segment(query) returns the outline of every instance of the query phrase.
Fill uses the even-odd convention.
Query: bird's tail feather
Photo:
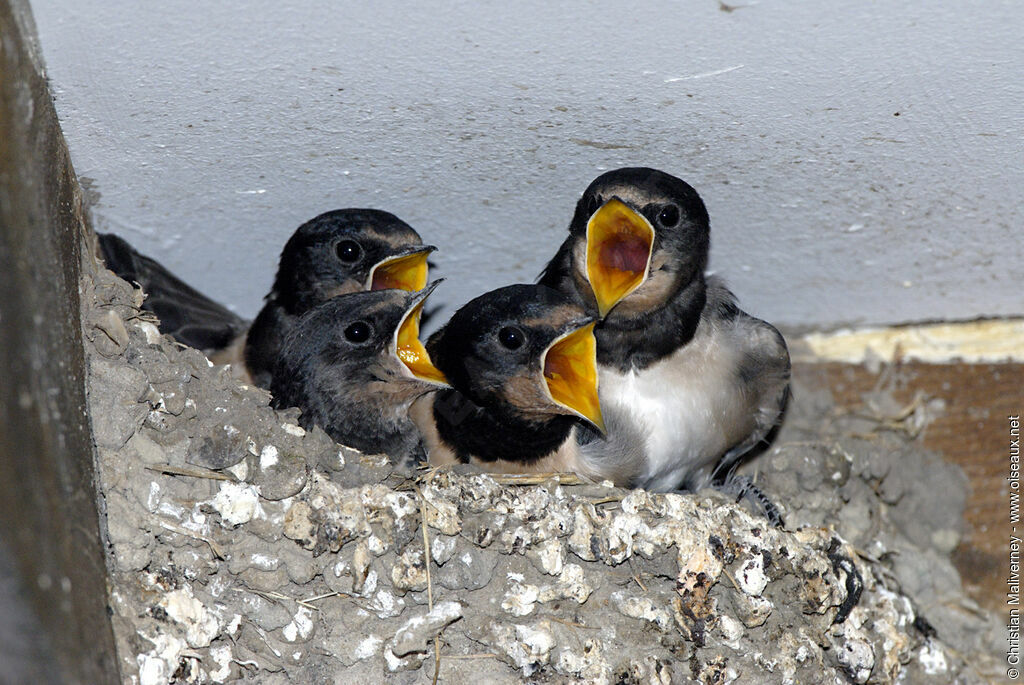
[[[126,281],[137,283],[147,295],[142,308],[152,312],[160,319],[159,330],[184,344],[208,352],[226,348],[247,328],[248,322],[179,279],[158,262],[138,252],[125,240],[115,235],[97,233],[101,254],[108,268]]]

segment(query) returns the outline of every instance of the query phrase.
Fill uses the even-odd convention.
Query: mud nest
[[[998,672],[999,623],[966,598],[948,555],[959,540],[965,485],[961,472],[916,446],[913,435],[938,408],[924,401],[907,412],[886,405],[884,391],[870,401],[874,416],[837,415],[827,396],[796,388],[794,403],[773,448],[743,468],[785,514],[784,530],[717,492],[658,494],[585,483],[571,476],[523,479],[449,470],[398,471],[384,455],[365,455],[332,442],[322,431],[299,428],[295,412],[273,411],[266,392],[239,384],[225,367],[212,367],[203,355],[160,335],[151,316],[139,310],[143,294],[98,265],[86,264],[82,285],[90,409],[97,448],[98,491],[110,573],[110,604],[121,672],[131,682],[414,683],[590,682],[595,683],[979,682]]]

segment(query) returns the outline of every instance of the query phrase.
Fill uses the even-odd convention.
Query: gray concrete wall
[[[818,326],[1022,314],[1020,222],[1024,196],[1024,11],[1014,0],[880,2],[744,0],[731,7],[714,0],[638,3],[546,2],[308,3],[280,0],[139,3],[126,0],[48,0],[35,6],[57,105],[77,168],[94,194],[97,228],[120,233],[201,288],[250,316],[270,284],[281,244],[299,223],[324,209],[361,204],[393,210],[443,249],[435,260],[449,280],[434,298],[454,305],[489,287],[534,277],[561,240],[577,195],[603,169],[638,163],[663,168],[690,180],[709,204],[713,228],[712,268],[726,276],[749,311],[782,324]]]

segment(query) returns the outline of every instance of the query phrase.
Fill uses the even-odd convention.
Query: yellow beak
[[[429,246],[417,250],[413,252],[387,258],[376,264],[371,270],[368,286],[368,290],[399,289],[414,292],[423,289],[427,283],[428,273],[427,258],[434,248]]]
[[[395,339],[395,352],[399,358],[416,378],[441,385],[449,386],[443,373],[433,365],[425,348],[419,338],[419,322],[426,296],[424,295],[416,304],[407,311],[396,332]]]
[[[604,317],[616,304],[632,292],[646,280],[649,271],[654,239],[654,228],[647,219],[616,198],[612,198],[593,214],[587,225],[586,262],[587,276],[597,300],[600,316]]]
[[[594,322],[567,333],[555,340],[545,352],[542,358],[543,374],[547,389],[553,401],[587,420],[604,433],[605,429],[598,396],[598,382],[596,362],[596,339],[593,333]]]

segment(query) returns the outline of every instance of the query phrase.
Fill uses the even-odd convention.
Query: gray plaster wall
[[[273,277],[279,248],[298,224],[324,210],[344,206],[372,206],[394,211],[441,248],[437,273],[450,278],[434,299],[455,305],[490,287],[534,278],[561,241],[575,200],[596,173],[625,164],[657,166],[685,178],[703,194],[713,219],[712,269],[725,275],[750,312],[788,326],[829,326],[1022,314],[1020,209],[1024,204],[1024,5],[1010,0],[946,0],[890,2],[744,0],[733,7],[714,0],[639,3],[551,2],[318,3],[281,0],[137,3],[126,0],[49,0],[34,3],[44,55],[75,166],[93,196],[96,228],[120,233],[189,281],[247,316],[254,314]]]

